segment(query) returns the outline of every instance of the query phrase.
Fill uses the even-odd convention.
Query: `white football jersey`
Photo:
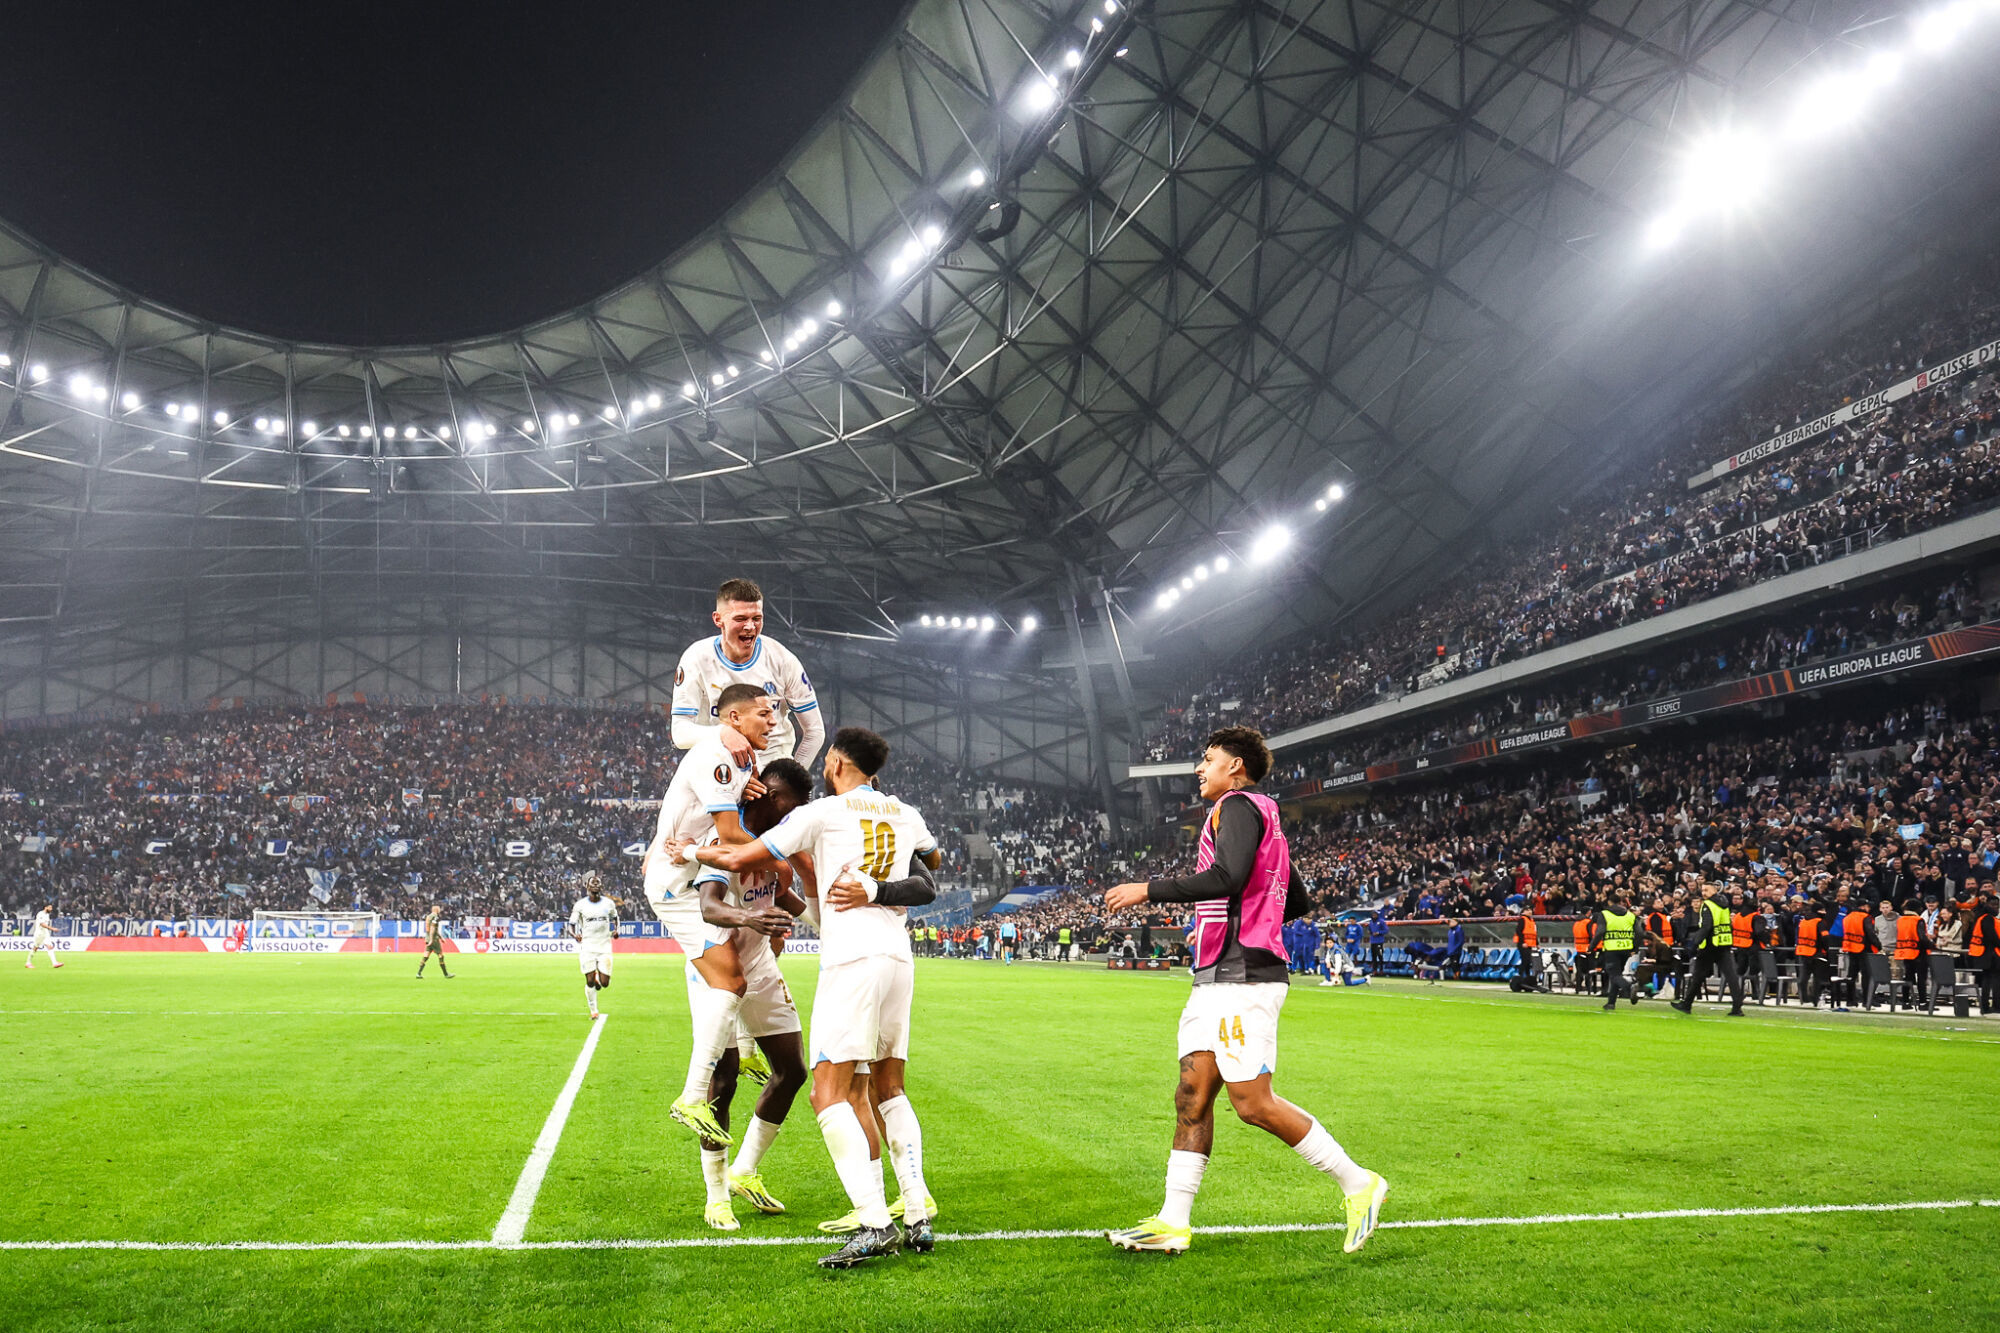
[[[935,841],[918,810],[865,784],[843,795],[822,797],[796,809],[762,838],[767,848],[781,859],[802,851],[812,854],[815,876],[822,891],[847,867],[880,881],[908,877],[912,859],[935,849]],[[822,968],[869,956],[911,957],[905,910],[871,904],[842,911],[823,906],[820,912],[821,960]]]
[[[774,703],[775,722],[760,762],[793,755],[798,737],[792,714],[815,711],[819,706],[812,686],[798,659],[785,646],[762,634],[749,662],[739,665],[727,659],[719,634],[695,642],[683,653],[675,677],[671,712],[702,726],[720,726],[718,696],[731,684],[747,683],[761,687]]]
[[[568,923],[580,933],[580,950],[587,952],[602,952],[610,949],[616,933],[617,909],[609,897],[601,897],[594,903],[587,896],[578,900],[573,909]]]
[[[52,923],[50,913],[45,909],[38,912],[34,921],[34,929],[39,932],[44,932],[52,930]]]
[[[775,906],[778,878],[775,871],[758,870],[735,874],[704,866],[700,870],[694,883],[697,893],[706,882],[723,884],[723,898],[732,905],[751,911]],[[765,937],[747,927],[739,927],[733,933],[739,952],[764,941]],[[712,835],[703,845],[719,845],[720,837]]]
[[[685,753],[663,800],[647,860],[646,893],[655,899],[687,890],[702,867],[691,860],[678,866],[669,860],[662,848],[669,838],[687,838],[698,843],[715,831],[715,813],[737,810],[754,768],[735,764],[716,736],[706,736]]]

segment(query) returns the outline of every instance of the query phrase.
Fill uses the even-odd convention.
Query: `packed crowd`
[[[1748,469],[1709,491],[1689,492],[1686,478],[1741,446],[1816,416],[1847,398],[1894,382],[2000,328],[2000,284],[1981,274],[1925,301],[1923,319],[1906,312],[1875,326],[1915,329],[1892,339],[1854,335],[1839,349],[1772,376],[1759,399],[1729,423],[1709,423],[1647,476],[1597,500],[1585,500],[1553,542],[1540,536],[1480,557],[1485,576],[1451,583],[1359,633],[1309,637],[1240,663],[1190,689],[1149,743],[1154,758],[1185,756],[1212,727],[1236,722],[1274,733],[1551,649],[1982,510],[2000,499],[2000,474],[1987,460],[2000,394],[1990,373],[1948,380]]]

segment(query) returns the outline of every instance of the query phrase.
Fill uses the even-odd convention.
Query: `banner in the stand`
[[[1888,388],[1850,400],[1827,414],[1789,429],[1718,462],[1688,478],[1688,489],[1697,489],[1741,469],[1817,437],[1849,421],[1872,414],[1880,408],[2000,359],[2000,339],[1949,358]]]
[[[2000,621],[1993,621],[1740,680],[1719,684],[1596,714],[1589,714],[1407,757],[1396,758],[1328,778],[1298,784],[1284,792],[1280,799],[1296,799],[1387,781],[1652,725],[1665,721],[1872,678],[1907,669],[2000,651]]]

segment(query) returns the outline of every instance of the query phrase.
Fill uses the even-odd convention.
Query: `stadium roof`
[[[1247,550],[1253,533],[1336,481],[1352,496],[1287,576],[1287,606],[1338,615],[1449,552],[1712,341],[1702,290],[1640,288],[1619,275],[1681,132],[1832,48],[1864,53],[1874,9],[1859,4],[1638,1],[1586,4],[1114,3],[918,0],[866,71],[776,173],[694,243],[589,305],[507,333],[436,347],[315,347],[206,324],[126,292],[12,232],[0,233],[0,620],[21,639],[151,626],[200,644],[251,618],[310,634],[408,617],[531,622],[601,611],[622,625],[684,628],[721,576],[746,572],[767,584],[781,626],[884,637],[927,611],[1053,612],[1058,597],[1100,577],[1133,606],[1192,559]],[[1686,333],[1622,340],[1641,294],[1658,328],[1687,313]]]

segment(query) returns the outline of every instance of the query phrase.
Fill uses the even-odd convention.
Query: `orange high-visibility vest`
[[[1841,953],[1856,954],[1866,952],[1868,933],[1868,919],[1864,911],[1857,909],[1847,913],[1841,920]]]
[[[1532,916],[1524,913],[1521,918],[1521,939],[1520,948],[1535,948],[1538,943],[1537,927]]]
[[[1588,918],[1583,918],[1573,923],[1573,935],[1575,948],[1578,953],[1590,953],[1591,924]]]
[[[1795,954],[1800,957],[1813,957],[1817,955],[1821,924],[1817,917],[1803,917],[1798,924]]]
[[[1733,947],[1746,949],[1753,946],[1754,914],[1737,914],[1731,913],[1731,933]]]
[[[1897,922],[1897,933],[1894,957],[1899,960],[1914,960],[1918,955],[1921,938],[1921,918],[1907,914],[1900,917]]]

